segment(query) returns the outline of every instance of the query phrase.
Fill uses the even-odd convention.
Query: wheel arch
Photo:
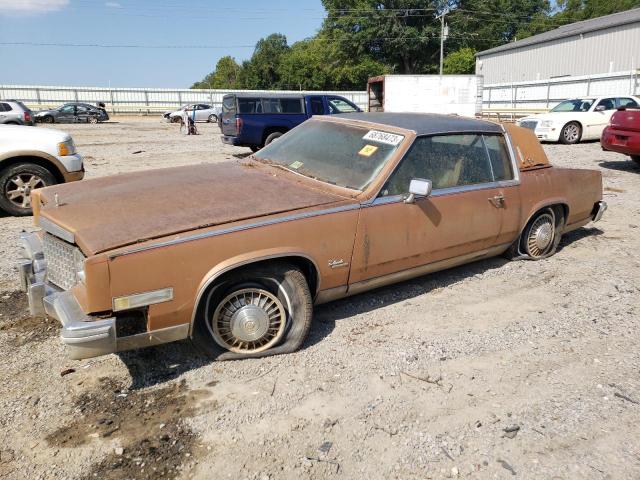
[[[265,128],[263,132],[262,139],[262,144],[263,146],[265,142],[267,137],[271,134],[277,132],[279,132],[283,134],[289,131],[290,129],[289,127],[282,125],[280,126],[270,126]]]
[[[43,156],[42,153],[26,152],[14,152],[5,156],[0,156],[0,169],[4,169],[20,163],[33,163],[49,170],[54,176],[57,183],[64,183],[65,181],[63,173],[58,161],[47,156]]]
[[[562,135],[562,131],[567,125],[571,123],[575,123],[578,124],[581,129],[581,140],[583,136],[585,131],[585,128],[583,124],[580,120],[574,118],[569,120],[564,123],[560,129],[560,135]]]
[[[190,322],[189,335],[191,337],[193,333],[193,328],[196,318],[202,306],[202,302],[210,288],[227,275],[232,272],[262,264],[286,261],[295,265],[301,270],[307,280],[312,297],[315,298],[320,286],[320,271],[316,262],[310,255],[292,250],[274,249],[240,255],[228,259],[209,270],[200,283],[198,287]]]

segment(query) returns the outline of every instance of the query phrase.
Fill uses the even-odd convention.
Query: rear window
[[[236,97],[232,95],[228,96],[223,97],[222,110],[225,113],[234,112],[235,110],[235,101]]]

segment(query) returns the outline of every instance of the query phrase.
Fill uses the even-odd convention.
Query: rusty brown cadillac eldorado
[[[313,306],[421,275],[497,255],[544,260],[555,252],[562,234],[599,220],[606,208],[599,171],[552,167],[533,132],[519,127],[460,117],[420,114],[358,113],[329,117],[314,117],[245,160],[148,171],[44,188],[33,192],[34,220],[41,230],[21,235],[25,258],[18,264],[32,314],[52,316],[62,323],[61,337],[72,358],[79,359],[189,338],[205,353],[215,359],[236,359],[292,352],[301,347],[312,324]]]

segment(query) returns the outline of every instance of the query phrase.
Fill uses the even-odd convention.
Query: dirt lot
[[[539,262],[492,259],[429,276],[317,308],[311,336],[302,351],[292,355],[227,363],[208,363],[184,343],[77,362],[68,360],[57,338],[58,326],[48,320],[28,318],[24,298],[16,293],[15,238],[21,229],[30,228],[30,219],[0,218],[0,349],[5,353],[0,384],[0,477],[8,479],[122,478],[275,479],[323,478],[420,479],[431,478],[640,479],[640,355],[639,351],[640,221],[640,169],[621,155],[601,152],[598,142],[573,146],[545,146],[555,165],[601,169],[609,208],[602,222],[566,235],[556,256]],[[154,120],[123,120],[98,126],[67,126],[85,157],[88,177],[173,165],[224,160],[248,154],[248,150],[220,145],[216,127],[202,124],[200,137],[182,137],[174,126]]]

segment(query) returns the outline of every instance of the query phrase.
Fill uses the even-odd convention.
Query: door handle
[[[505,199],[504,195],[501,193],[493,197],[489,198],[489,201],[497,208],[504,208],[505,203]]]

